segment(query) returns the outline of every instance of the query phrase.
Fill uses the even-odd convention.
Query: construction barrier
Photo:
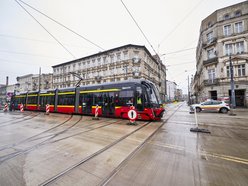
[[[24,112],[24,109],[23,104],[20,104],[20,111],[23,112]]]
[[[94,120],[99,120],[98,116],[99,112],[98,104],[97,106],[96,104],[95,113],[95,117],[91,118]]]
[[[9,111],[8,110],[8,104],[6,103],[3,110],[5,112]]]
[[[50,111],[50,105],[48,104],[46,104],[46,113],[44,114],[49,115]]]

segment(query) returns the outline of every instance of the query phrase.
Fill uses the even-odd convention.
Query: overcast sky
[[[150,45],[151,44],[157,53],[161,55],[161,58],[168,69],[167,74],[167,79],[176,82],[181,89],[186,93],[187,91],[187,77],[195,74],[195,49],[189,49],[196,47],[198,38],[201,21],[216,10],[228,6],[241,2],[240,0],[175,0],[171,1],[167,0],[123,0],[123,2],[129,10],[150,42],[149,44],[131,18],[124,6],[120,0],[23,0],[23,1],[83,36],[86,40],[76,35],[43,16],[26,5],[18,1],[36,19],[42,24],[40,25],[26,12],[18,4],[15,0],[0,0],[0,84],[5,84],[6,76],[9,76],[10,84],[16,83],[16,77],[28,74],[38,74],[40,66],[43,73],[53,72],[51,66],[96,53],[100,51],[106,50],[128,44],[145,45],[152,54],[155,54]],[[65,49],[46,32],[48,31],[67,49]],[[182,52],[173,53],[173,52],[188,49]]]

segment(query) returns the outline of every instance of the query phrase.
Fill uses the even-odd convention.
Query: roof
[[[145,50],[146,53],[156,62],[158,61],[154,58],[146,47],[141,45],[128,44],[126,45],[125,45],[118,47],[112,49],[97,53],[84,57],[70,61],[56,65],[52,66],[52,68],[54,68],[58,67],[62,65],[66,65],[77,62],[88,59],[89,58],[91,58],[106,54],[125,48],[129,48],[133,47],[138,48]]]

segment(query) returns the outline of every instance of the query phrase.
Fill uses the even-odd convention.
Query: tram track
[[[70,117],[66,119],[66,120],[61,123],[60,123],[53,127],[48,129],[49,130],[46,130],[40,133],[30,137],[18,142],[19,143],[13,143],[15,144],[8,145],[1,147],[0,146],[0,151],[5,150],[9,148],[12,148],[23,143],[33,139],[34,138],[39,136],[43,134],[53,130],[66,123],[72,119],[72,115],[70,115]]]
[[[0,128],[7,126],[8,126],[20,123],[21,122],[33,119],[34,118],[39,115],[40,115],[40,113],[36,113],[36,114],[33,113],[29,115],[19,119],[22,119],[19,121],[20,120],[16,121],[16,118],[14,122],[11,121],[10,123],[6,122],[9,124],[5,124],[5,122],[2,126],[0,123]],[[30,116],[29,118],[25,118],[29,116]]]
[[[63,138],[52,141],[49,141],[56,137],[62,134],[67,131],[73,127],[81,121],[83,116],[81,116],[80,119],[66,129],[64,130],[51,135],[48,139],[45,139],[45,140],[34,145],[28,148],[23,150],[19,150],[16,152],[10,153],[6,155],[0,157],[0,164],[1,164],[6,161],[16,157],[22,154],[28,153],[35,149],[36,149],[41,146],[50,143],[54,143],[63,140],[88,132],[104,127],[105,127],[112,124],[120,122],[121,121],[115,121],[104,125],[99,127],[94,128],[81,132],[64,137]],[[22,143],[34,141],[34,139],[30,139],[34,137],[34,136],[29,138],[30,141],[27,140],[27,139],[24,141]],[[9,147],[2,150],[11,149],[17,150],[13,147]],[[102,121],[101,123],[107,121]],[[67,123],[69,121],[68,119]],[[55,128],[54,126],[53,130]],[[43,134],[45,132],[44,130]],[[65,123],[64,121],[63,124]],[[99,124],[99,122],[97,123]],[[61,123],[60,125],[62,125]],[[38,136],[37,134],[36,136]]]
[[[21,117],[8,120],[9,121],[0,122],[0,128],[1,126],[1,125],[7,123],[18,120],[22,120],[20,121],[18,122],[21,122],[23,120],[22,119],[27,117],[33,114],[33,112],[30,113]],[[17,114],[13,114],[14,116]]]
[[[93,159],[110,149],[116,145],[124,141],[124,140],[138,132],[150,124],[152,122],[146,122],[146,123],[129,133],[114,141],[108,145],[99,150],[92,154],[82,159],[76,163],[66,169],[65,169],[56,175],[50,178],[39,184],[41,186],[48,185],[52,184],[64,176],[65,176],[75,169],[78,168],[85,163],[88,162]],[[130,154],[107,176],[100,184],[101,185],[105,185],[121,168],[149,141],[152,137],[177,111],[181,106],[181,104],[171,115],[171,116],[164,121],[155,131],[154,130],[150,136],[149,136]]]
[[[111,172],[105,179],[101,181],[102,182],[96,185],[98,185],[105,186],[111,179],[112,178],[120,171],[122,167],[124,167],[127,163],[129,161],[141,150],[158,131],[166,124],[169,119],[173,117],[176,112],[180,109],[183,104],[180,104],[176,109],[168,118],[163,121],[162,125],[161,125],[147,138],[128,156]]]

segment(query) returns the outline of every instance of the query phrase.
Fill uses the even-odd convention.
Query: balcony
[[[204,66],[218,63],[218,57],[213,57],[215,58],[211,58],[207,60],[204,60],[203,63]]]
[[[204,86],[208,86],[219,85],[219,79],[210,79],[208,80],[204,80],[203,84],[204,82]]]

